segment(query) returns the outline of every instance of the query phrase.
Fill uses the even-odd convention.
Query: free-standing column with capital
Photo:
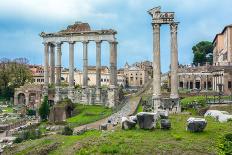
[[[61,100],[61,96],[60,91],[61,87],[60,89],[61,83],[61,57],[62,53],[61,50],[61,46],[62,42],[61,44],[60,42],[56,44],[57,50],[57,57],[56,72],[56,88],[55,99],[55,103],[56,103]]]
[[[160,105],[161,99],[161,77],[160,60],[160,26],[162,25],[158,24],[154,24],[152,25],[153,27],[153,95],[154,111],[157,111]]]
[[[170,24],[171,34],[171,91],[170,98],[179,98],[178,91],[178,80],[177,76],[178,68],[178,53],[177,36],[177,31],[178,23],[174,22],[176,23],[172,23]]]
[[[57,57],[56,72],[56,86],[60,86],[61,84],[61,67],[62,69],[61,64],[61,55],[62,57],[61,47],[62,43],[57,43],[57,47],[56,45],[57,49]]]
[[[75,42],[69,42],[69,96],[68,94],[69,98],[69,99],[73,100],[74,98],[74,48]]]
[[[49,47],[48,43],[45,42],[44,45],[44,94],[47,95],[48,95],[48,88],[49,78],[48,73],[49,59]]]
[[[110,42],[110,86],[112,87],[116,87],[117,85],[117,42]]]
[[[83,44],[83,88],[87,88],[88,86],[88,41],[84,41]]]
[[[117,89],[117,42],[115,41],[109,42],[110,44],[110,86],[108,92],[108,107],[112,107],[116,106],[117,100],[118,100]]]
[[[55,84],[55,45],[54,44],[50,44],[50,82],[51,84]]]
[[[101,87],[101,41],[96,41],[96,89],[97,87],[96,94],[96,100],[99,101],[101,100],[101,89],[100,91]]]

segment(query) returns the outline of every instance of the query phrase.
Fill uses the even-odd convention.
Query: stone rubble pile
[[[190,117],[187,121],[187,131],[194,132],[202,132],[205,128],[207,125],[207,121],[203,118],[198,118]]]
[[[232,121],[232,115],[231,115],[227,112],[225,111],[213,110],[209,110],[205,113],[204,117],[205,117],[209,116],[214,118],[220,122],[226,122],[231,119]]]
[[[122,129],[132,129],[136,127],[136,125],[137,123],[140,129],[145,129],[150,130],[156,128],[156,124],[159,123],[159,119],[161,124],[161,129],[167,129],[167,130],[171,128],[171,123],[169,119],[168,121],[168,113],[163,113],[161,114],[157,112],[158,113],[145,112],[141,112],[134,116],[130,116],[129,118],[125,117],[122,117],[121,121]],[[162,119],[160,121],[160,118],[164,118]]]

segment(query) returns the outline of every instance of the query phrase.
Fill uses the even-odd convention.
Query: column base
[[[101,103],[101,88],[97,88],[96,91],[96,102]]]
[[[73,102],[74,102],[75,96],[74,95],[74,91],[75,93],[74,87],[69,87],[68,94],[68,98]]]
[[[108,102],[107,106],[110,108],[116,107],[118,102],[118,91],[116,87],[112,88],[109,88],[108,91]]]
[[[87,87],[82,87],[82,98],[81,99],[83,103],[88,104],[89,104],[89,91]]]

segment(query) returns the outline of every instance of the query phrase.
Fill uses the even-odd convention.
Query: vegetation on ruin
[[[73,117],[67,119],[68,124],[69,124],[73,127],[82,125],[97,121],[98,120],[105,118],[110,115],[112,114],[112,109],[108,108],[104,106],[96,105],[90,105],[76,104],[76,106],[73,112]]]
[[[184,154],[215,154],[221,151],[223,142],[222,141],[226,134],[231,133],[232,129],[232,122],[220,123],[215,120],[211,118],[207,118],[208,124],[204,132],[200,133],[191,133],[186,130],[186,120],[193,115],[183,115],[174,115],[170,116],[172,124],[172,129],[170,130],[164,131],[160,129],[148,130],[142,130],[138,128],[131,130],[121,130],[119,126],[113,131],[102,132],[98,131],[89,131],[82,135],[78,136],[71,136],[55,135],[47,136],[43,138],[35,140],[30,141],[26,141],[20,144],[16,144],[13,149],[7,149],[5,153],[12,154],[27,154],[31,153],[38,154],[42,152],[55,155],[63,154],[65,152],[72,154],[129,154]],[[227,142],[224,147],[227,148]]]

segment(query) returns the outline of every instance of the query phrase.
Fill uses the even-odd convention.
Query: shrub
[[[22,138],[18,137],[14,140],[14,143],[20,143],[24,140]]]
[[[24,130],[20,133],[19,133],[17,138],[15,139],[14,143],[20,143],[24,140],[32,139],[32,140],[36,139],[41,138],[41,134],[42,135],[40,130],[36,129],[30,129],[28,130]]]
[[[73,135],[73,131],[69,126],[65,126],[62,132],[62,135]]]
[[[206,105],[206,100],[204,96],[194,96],[192,97],[187,97],[183,99],[180,101],[182,108],[186,109],[190,109],[196,107],[194,106],[205,107]]]
[[[224,135],[222,139],[220,144],[219,145],[219,154],[227,155],[231,155],[232,153],[232,133],[228,133]]]
[[[35,116],[36,114],[36,110],[30,109],[27,110],[27,115],[31,116]]]
[[[48,96],[44,96],[43,102],[40,107],[39,110],[39,114],[40,116],[42,121],[43,121],[47,120],[49,113],[50,109],[49,108],[48,100]]]

